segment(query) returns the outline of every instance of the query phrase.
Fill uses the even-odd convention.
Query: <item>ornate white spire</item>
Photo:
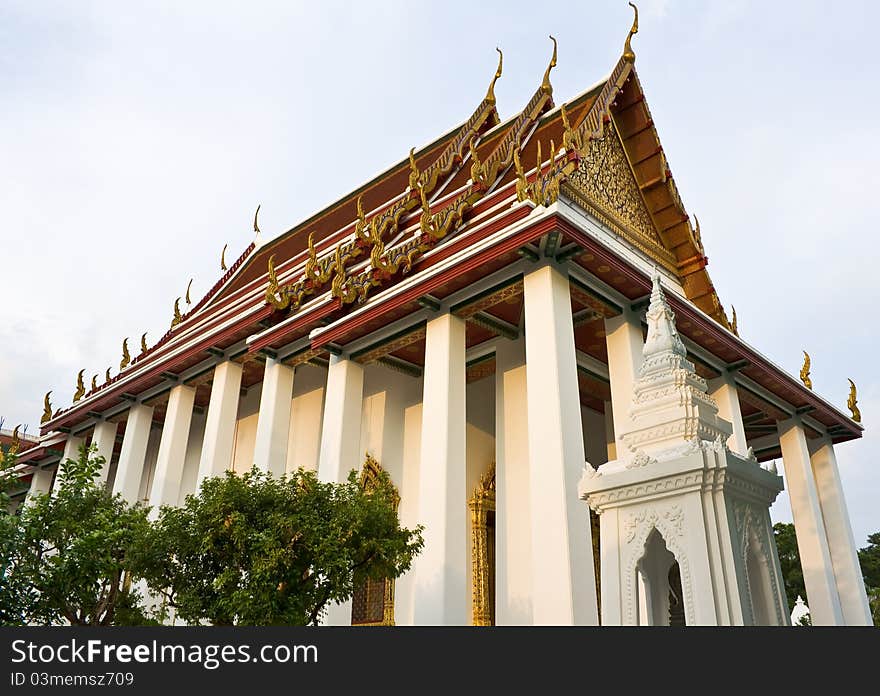
[[[656,459],[679,452],[683,446],[698,446],[701,442],[724,444],[732,431],[732,426],[717,416],[717,405],[709,395],[707,382],[696,373],[695,367],[687,358],[687,351],[675,325],[675,315],[662,290],[659,274],[655,273],[652,280],[651,300],[646,315],[648,326],[647,338],[643,350],[643,359],[634,388],[631,416],[634,427],[630,432],[622,433],[620,439],[632,454],[624,467],[643,466]]]
[[[661,286],[659,273],[655,270],[652,280],[652,290],[650,302],[646,315],[648,326],[647,338],[642,352],[645,358],[662,353],[672,353],[686,358],[686,350],[676,329],[674,313],[668,304]]]

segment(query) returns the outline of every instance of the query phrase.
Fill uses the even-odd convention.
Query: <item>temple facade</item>
[[[556,104],[550,79],[557,46],[536,90],[519,113],[501,120],[493,89],[502,72],[501,59],[485,96],[463,123],[274,240],[263,241],[255,218],[256,239],[227,267],[211,290],[197,302],[175,303],[170,329],[151,346],[144,335],[134,356],[125,341],[120,369],[87,387],[80,372],[72,402],[55,411],[47,394],[40,443],[19,458],[32,493],[50,491],[56,465],[90,442],[106,460],[106,484],[130,501],[178,505],[207,477],[257,467],[279,475],[303,467],[338,482],[357,469],[366,485],[383,468],[397,486],[402,525],[425,525],[425,546],[410,572],[394,581],[372,582],[328,613],[330,624],[782,625],[790,622],[768,509],[784,485],[774,462],[783,461],[814,625],[866,625],[871,621],[833,447],[862,435],[853,386],[850,416],[812,391],[807,364],[799,378],[789,375],[740,338],[709,277],[700,230],[683,207],[638,77],[631,43],[637,19],[609,76],[567,103]]]

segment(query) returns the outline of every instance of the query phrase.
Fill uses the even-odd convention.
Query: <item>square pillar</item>
[[[620,315],[605,319],[606,343],[611,396],[612,428],[614,435],[614,452],[609,451],[609,459],[613,459],[620,455],[617,451],[616,437],[633,429],[630,412],[634,386],[643,359],[642,352],[644,344],[640,317],[626,307]]]
[[[361,364],[340,356],[331,356],[328,373],[318,470],[319,479],[326,482],[339,482],[345,480],[351,470],[358,470],[362,462],[363,454],[360,450],[363,392],[364,369]]]
[[[362,454],[360,450],[364,371],[362,365],[349,359],[333,355],[329,361],[320,453],[317,473],[320,481],[337,483],[346,479],[351,470],[360,468]],[[324,623],[328,625],[351,625],[351,600],[329,605]]]
[[[416,625],[466,625],[470,623],[468,612],[467,545],[466,430],[465,323],[461,318],[445,313],[427,322],[424,376],[419,481],[419,521],[425,525],[424,548],[415,561],[415,606],[414,617]]]
[[[496,625],[530,625],[532,621],[532,567],[529,477],[527,382],[523,342],[519,341],[501,343],[496,352],[495,388],[496,392],[496,507],[495,525],[496,547],[495,582]]]
[[[99,482],[106,483],[115,444],[118,427],[118,423],[106,421],[101,421],[95,425],[94,432],[92,438],[92,444],[96,446],[97,450],[96,454],[105,460],[101,470]]]
[[[55,470],[51,469],[35,469],[32,474],[31,483],[26,498],[26,504],[30,502],[37,495],[49,494],[52,490],[52,486]]]
[[[811,614],[814,625],[843,625],[844,620],[834,574],[830,551],[807,443],[803,426],[797,417],[777,423],[782,452],[785,475],[795,527],[797,542]]]
[[[528,431],[533,573],[532,577],[533,621],[540,625],[598,625],[598,611],[593,561],[589,510],[579,499],[578,486],[585,462],[569,282],[567,276],[548,264],[524,276],[524,290]]]
[[[177,505],[182,479],[194,403],[195,389],[182,384],[175,387],[170,391],[149,500],[154,516],[161,505]]]
[[[71,435],[67,438],[59,466],[61,466],[69,459],[76,461],[79,457],[79,450],[85,443],[85,438],[81,436],[75,436]]]
[[[222,476],[228,470],[232,469],[232,464],[235,430],[241,386],[242,372],[241,364],[231,361],[225,361],[215,367],[209,404],[206,417],[205,429],[195,489],[197,493],[204,479],[216,476]]]
[[[811,457],[811,463],[829,547],[836,585],[845,624],[853,626],[872,626],[873,622],[846,504],[833,445],[829,438],[822,438]]]
[[[254,465],[259,469],[269,472],[278,477],[284,474],[286,469],[287,451],[293,393],[294,368],[283,364],[272,358],[266,358],[254,449]]]
[[[743,456],[747,456],[748,448],[737,389],[735,382],[734,374],[728,371],[724,371],[721,376],[708,382],[710,396],[715,400],[718,407],[718,416],[731,423],[733,427],[733,432],[726,443],[731,450]]]
[[[129,503],[137,502],[146,455],[154,411],[153,407],[142,404],[134,404],[129,411],[114,482],[113,489],[114,494],[119,493]]]

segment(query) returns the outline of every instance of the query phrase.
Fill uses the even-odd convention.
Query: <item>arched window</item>
[[[394,581],[391,577],[377,580],[369,579],[355,589],[352,598],[352,614],[351,625],[371,626],[394,625]],[[367,492],[375,489],[380,479],[383,471],[380,465],[368,452],[360,476],[360,484],[362,489]],[[393,502],[396,511],[400,500],[395,488]]]

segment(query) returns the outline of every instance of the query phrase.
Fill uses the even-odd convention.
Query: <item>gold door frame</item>
[[[468,504],[471,513],[472,529],[472,620],[473,626],[489,626],[494,624],[494,607],[491,602],[494,578],[489,560],[489,539],[488,512],[495,512],[496,494],[495,462],[493,462],[486,474],[481,477],[480,482]]]
[[[394,615],[394,578],[384,578],[383,618],[379,621],[357,623],[351,625],[364,626],[395,626]],[[384,472],[381,466],[371,454],[367,451],[359,480],[362,490],[367,491],[375,489]],[[394,495],[392,501],[396,512],[398,510],[400,499],[398,491],[392,484]],[[368,580],[364,587],[366,592],[367,587],[370,582],[380,582]]]

